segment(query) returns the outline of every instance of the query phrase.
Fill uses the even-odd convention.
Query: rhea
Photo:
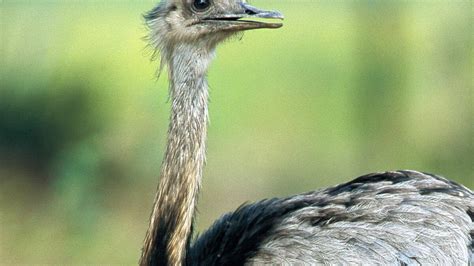
[[[413,171],[395,171],[365,175],[341,185],[289,197],[269,199],[239,207],[236,211],[224,215],[199,237],[193,239],[193,223],[205,160],[208,119],[208,87],[206,75],[218,44],[236,33],[246,30],[282,27],[280,23],[261,22],[262,19],[283,19],[283,15],[275,11],[264,11],[251,6],[243,0],[162,0],[156,7],[145,15],[151,44],[161,56],[161,64],[168,67],[170,85],[171,111],[166,150],[161,168],[159,184],[140,260],[140,265],[231,265],[254,264],[411,264],[463,265],[473,263],[474,213],[474,194],[469,189],[439,176]]]

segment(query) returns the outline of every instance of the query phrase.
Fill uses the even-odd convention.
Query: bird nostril
[[[250,15],[255,15],[258,14],[254,11],[249,9],[245,9],[245,14]]]

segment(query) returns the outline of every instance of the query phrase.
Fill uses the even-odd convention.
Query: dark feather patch
[[[156,235],[152,238],[157,240],[151,251],[151,255],[148,258],[151,260],[146,265],[168,265],[168,254],[166,253],[167,247],[167,243],[169,242],[170,234],[169,235],[170,225],[164,223],[166,222],[162,219],[159,220],[159,225],[155,234]]]
[[[472,222],[474,222],[474,211],[470,209],[468,211],[467,209],[467,214],[468,214]]]
[[[247,259],[256,254],[261,243],[275,226],[279,224],[286,214],[310,205],[310,203],[304,200],[292,202],[285,202],[281,199],[269,199],[250,205],[246,205],[242,206],[234,212],[226,214],[220,219],[207,231],[200,237],[196,241],[187,256],[187,265],[243,265]]]
[[[334,196],[341,193],[353,191],[354,190],[360,188],[365,184],[370,184],[388,181],[393,183],[391,184],[395,184],[409,180],[410,178],[409,174],[404,171],[397,171],[395,172],[390,172],[371,174],[361,176],[347,183],[339,185],[328,190],[327,194]]]

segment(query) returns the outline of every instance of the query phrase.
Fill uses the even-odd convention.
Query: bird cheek
[[[180,30],[179,28],[187,27],[186,26],[188,21],[186,19],[180,12],[172,12],[166,17],[166,21],[169,27],[169,31]]]

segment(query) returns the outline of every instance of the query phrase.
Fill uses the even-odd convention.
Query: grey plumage
[[[398,171],[366,175],[334,187],[280,199],[271,199],[240,207],[236,211],[225,215],[199,237],[192,239],[194,215],[204,167],[208,118],[208,89],[206,74],[218,44],[235,33],[245,30],[264,28],[278,28],[282,24],[258,22],[239,19],[256,17],[279,19],[283,17],[279,12],[258,10],[241,0],[164,0],[145,16],[150,32],[150,44],[160,52],[162,66],[168,66],[172,104],[166,151],[160,173],[160,180],[140,261],[140,265],[183,265],[304,264],[411,264],[463,265],[473,263],[474,207],[474,195],[469,189],[441,177],[413,171]]]
[[[279,225],[275,227],[261,245],[258,254],[249,261],[253,263],[296,263],[301,261],[318,264],[362,264],[455,265],[466,265],[469,259],[472,264],[474,224],[472,215],[474,211],[474,195],[470,190],[440,177],[411,171],[385,173],[393,178],[371,181],[370,177],[378,174],[369,175],[359,182],[354,182],[357,186],[347,186],[348,190],[338,190],[333,188],[292,197],[286,201],[312,200],[314,203],[298,210],[285,217]]]

